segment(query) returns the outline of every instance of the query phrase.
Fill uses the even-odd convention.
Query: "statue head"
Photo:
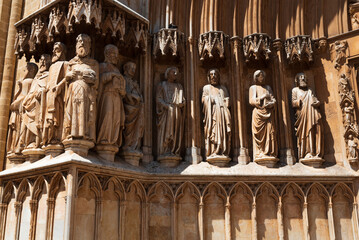
[[[303,73],[298,73],[295,77],[295,82],[296,86],[302,88],[306,88],[307,86],[307,78],[305,74]]]
[[[216,68],[212,69],[210,69],[207,74],[207,79],[209,84],[214,85],[214,86],[219,84],[220,80],[220,73],[218,69]]]
[[[123,66],[124,74],[124,75],[132,78],[133,77],[134,77],[136,70],[136,64],[133,62],[130,61],[128,62]]]
[[[176,67],[170,67],[166,69],[165,75],[165,79],[170,82],[176,82],[178,73],[178,68]]]
[[[110,63],[114,65],[116,65],[118,61],[119,56],[119,52],[117,47],[115,45],[109,44],[107,46],[106,44],[104,51],[105,61],[106,63]]]
[[[77,56],[82,58],[87,56],[90,54],[91,44],[91,39],[88,35],[84,34],[79,34],[77,38],[76,39],[76,52]]]
[[[66,47],[63,43],[59,42],[55,42],[57,43],[54,43],[53,50],[52,59],[52,63],[54,63],[58,61],[65,61],[66,59]]]
[[[48,70],[50,67],[52,62],[51,61],[51,56],[47,54],[42,54],[39,61],[39,72],[43,72]]]
[[[24,79],[27,78],[34,78],[36,76],[38,69],[38,68],[37,64],[31,62],[27,62],[26,67],[24,69]]]
[[[253,77],[254,81],[255,84],[258,85],[263,85],[265,83],[266,73],[262,70],[256,70],[254,73]]]

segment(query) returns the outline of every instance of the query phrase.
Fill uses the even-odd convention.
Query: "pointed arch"
[[[133,180],[129,185],[126,190],[126,198],[127,200],[127,196],[130,192],[134,192],[141,200],[141,202],[146,202],[147,200],[146,190],[145,189],[143,185],[137,180]]]
[[[11,181],[10,181],[5,185],[4,189],[1,203],[8,204],[10,201],[13,195],[15,194],[16,188],[14,185],[15,184]]]
[[[199,190],[192,182],[186,181],[178,188],[175,194],[176,203],[181,197],[183,197],[185,190],[189,188],[191,191],[191,196],[192,196],[198,200],[199,203],[200,201],[200,197],[201,195]]]
[[[265,182],[261,184],[255,192],[255,196],[256,198],[262,194],[265,192],[263,191],[269,191],[270,196],[274,197],[277,202],[279,198],[279,193],[275,187],[270,183],[269,182]]]
[[[330,195],[326,188],[320,183],[318,182],[314,182],[307,190],[305,194],[308,199],[309,194],[313,191],[317,191],[320,195],[320,196],[324,197],[324,198],[327,202],[329,201],[329,197]]]
[[[48,195],[50,199],[55,199],[57,195],[59,190],[60,190],[61,184],[63,184],[65,188],[65,191],[67,191],[67,188],[66,179],[61,172],[56,172],[56,173],[52,178],[49,184],[49,193]]]
[[[38,200],[40,195],[42,192],[44,188],[44,184],[47,190],[47,186],[46,181],[43,176],[39,176],[36,180],[33,186],[31,194],[31,200]]]
[[[290,189],[295,190],[295,193],[297,193],[301,200],[304,202],[305,193],[304,192],[302,189],[297,183],[293,182],[290,182],[285,185],[285,186],[282,190],[280,194],[280,195],[282,198],[286,195],[288,190]]]
[[[28,178],[27,180],[26,178],[22,180],[18,188],[16,195],[16,201],[19,202],[23,202],[26,195],[30,190],[31,188],[30,184],[28,180]]]
[[[243,182],[237,182],[230,190],[228,195],[231,200],[238,192],[239,191],[244,194],[251,198],[250,199],[252,202],[253,200],[254,194],[247,184]]]
[[[342,190],[346,197],[353,202],[355,198],[355,196],[352,190],[345,184],[341,182],[338,182],[333,188],[330,193],[330,196],[334,198],[337,193],[337,191]]]
[[[103,191],[109,190],[108,189],[110,184],[113,183],[114,185],[114,191],[120,200],[123,200],[124,198],[125,190],[123,185],[121,181],[116,177],[112,177],[106,181],[103,187]]]
[[[150,202],[151,198],[152,198],[159,193],[161,193],[161,189],[164,190],[162,193],[166,197],[172,202],[174,201],[174,194],[171,188],[165,182],[161,181],[159,181],[149,189],[148,195],[148,199]]]
[[[212,182],[208,185],[207,185],[203,192],[203,201],[204,201],[209,192],[213,189],[217,192],[218,196],[220,196],[226,203],[227,199],[227,193],[225,189],[220,183],[216,182]]]
[[[77,189],[77,193],[78,192],[80,188],[84,186],[86,184],[88,184],[89,189],[95,193],[96,198],[101,198],[102,194],[102,189],[101,184],[98,179],[97,176],[91,173],[86,173],[79,181]]]

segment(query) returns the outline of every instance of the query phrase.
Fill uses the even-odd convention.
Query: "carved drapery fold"
[[[254,33],[243,38],[243,49],[244,55],[246,62],[248,62],[252,60],[261,60],[259,59],[269,60],[271,55],[271,39],[268,34],[262,33]]]
[[[301,63],[305,63],[309,64],[309,63],[313,62],[313,46],[312,39],[310,36],[306,35],[300,35],[287,39],[285,42],[285,48],[287,59],[288,60],[290,64]]]

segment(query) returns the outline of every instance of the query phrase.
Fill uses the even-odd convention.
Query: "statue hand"
[[[16,110],[16,106],[15,103],[13,103],[10,105],[10,109],[11,111],[15,111]]]
[[[71,71],[67,73],[65,77],[66,80],[69,81],[72,79],[74,79],[76,77],[76,73],[73,71]]]

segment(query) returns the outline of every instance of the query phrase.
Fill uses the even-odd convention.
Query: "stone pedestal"
[[[118,152],[119,148],[117,146],[113,145],[109,145],[100,144],[102,145],[97,145],[95,148],[96,152],[98,153],[100,157],[108,161],[114,162],[116,153]]]
[[[88,150],[92,148],[95,144],[92,141],[79,139],[71,139],[67,140],[64,140],[63,142],[65,150],[66,151],[71,151],[75,153],[81,155],[79,156],[86,157],[88,154]]]
[[[22,151],[22,154],[25,156],[26,160],[27,161],[34,162],[40,159],[45,156],[45,152],[44,150],[39,148],[34,148],[36,149],[26,149]]]
[[[143,156],[143,153],[136,151],[121,151],[121,152],[120,156],[128,163],[134,166],[139,166],[140,161]]]
[[[322,163],[323,164],[324,161],[325,160],[319,157],[313,157],[309,158],[303,158],[298,161],[301,162],[301,163],[309,166],[314,167],[316,168],[321,167]]]
[[[44,146],[41,148],[45,151],[45,155],[52,155],[50,156],[55,157],[59,155],[64,152],[64,148],[62,144],[51,144]]]
[[[175,167],[179,165],[182,160],[183,159],[179,156],[175,155],[162,155],[157,158],[157,159],[161,164],[162,165],[166,167]]]
[[[229,157],[222,155],[216,155],[214,156],[210,156],[206,158],[207,162],[209,162],[209,163],[219,167],[223,167],[227,165],[230,161],[231,159]]]
[[[262,165],[270,168],[274,167],[274,166],[279,160],[278,158],[271,156],[263,156],[265,157],[260,157],[255,159],[254,162],[260,165]]]
[[[10,162],[16,164],[20,164],[24,162],[25,162],[25,156],[21,154],[11,153],[12,154],[8,154],[7,157]]]

